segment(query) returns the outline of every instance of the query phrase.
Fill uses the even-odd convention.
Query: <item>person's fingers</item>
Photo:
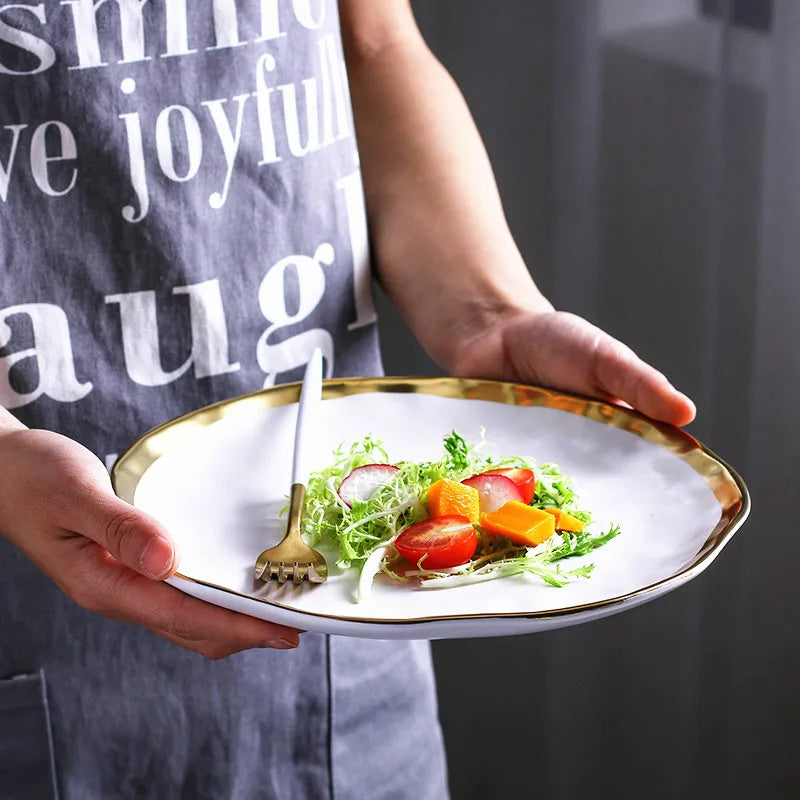
[[[26,517],[36,528],[48,523],[54,528],[70,531],[95,541],[128,567],[153,579],[161,579],[170,575],[177,566],[177,551],[166,530],[154,519],[121,500],[114,494],[108,474],[99,460],[87,450],[69,439],[46,431],[25,430],[3,437],[7,442],[16,437],[5,449],[20,461],[22,468],[11,472],[10,486],[0,487],[10,495],[33,497],[37,503]],[[35,542],[18,541],[18,546],[35,550]],[[48,542],[36,536],[46,551]],[[46,558],[47,552],[35,554]]]
[[[183,648],[194,652],[210,660],[221,660],[244,650],[247,648],[206,640],[190,640],[171,635],[165,632],[155,631],[153,632],[166,640]]]
[[[64,458],[62,464],[56,463],[60,454],[57,448],[51,448],[50,461],[42,464],[39,487],[21,470],[0,487],[0,510],[14,507],[14,495],[33,498],[27,507],[19,507],[10,519],[3,518],[4,534],[62,587],[70,577],[61,564],[62,542],[68,540],[96,543],[120,562],[151,579],[164,579],[176,570],[178,559],[177,551],[165,529],[155,520],[116,497],[102,472],[98,475],[79,460]]]
[[[88,482],[78,486],[64,499],[59,523],[65,528],[90,539],[106,549],[115,559],[131,569],[153,580],[165,579],[175,571],[178,561],[177,549],[163,526],[153,518],[116,497],[110,488]]]
[[[155,582],[117,562],[99,546],[87,540],[75,540],[76,554],[69,558],[72,575],[69,584],[70,595],[83,607],[109,617],[140,624],[160,634],[190,642],[210,642],[230,646],[232,651],[254,647],[295,648],[299,642],[298,632],[294,629],[218,607],[190,596],[163,582]]]
[[[606,334],[600,333],[597,338],[592,361],[592,379],[599,390],[613,398],[618,398],[651,417],[677,425],[686,425],[694,419],[696,411],[692,401],[672,386],[665,376],[642,360],[629,348]]]
[[[506,333],[504,349],[511,364],[515,378],[614,401],[622,401],[651,417],[677,425],[686,425],[694,419],[695,407],[691,400],[674,388],[664,376],[637,356],[631,349],[582,318],[564,312],[551,312],[518,320]]]
[[[91,453],[68,439],[48,432],[24,430],[3,435],[0,460],[15,460],[0,483],[0,511],[16,508],[14,515],[0,515],[3,533],[56,582],[63,591],[83,607],[109,617],[136,623],[209,657],[218,658],[243,649],[257,647],[294,648],[298,643],[298,631],[204,603],[158,580],[175,571],[177,554],[166,530],[157,521],[115,497],[102,464]],[[19,497],[27,498],[24,507],[16,501]]]

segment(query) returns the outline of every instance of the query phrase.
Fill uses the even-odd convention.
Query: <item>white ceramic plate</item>
[[[333,554],[325,553],[332,573],[324,585],[255,585],[252,566],[259,551],[281,540],[286,522],[277,515],[285,502],[290,478],[293,431],[299,384],[277,387],[203,409],[147,433],[120,458],[111,474],[118,494],[159,519],[177,541],[181,554],[179,572],[170,582],[183,591],[218,605],[305,630],[373,638],[445,638],[521,634],[579,623],[633,607],[680,586],[706,568],[745,519],[750,506],[746,488],[734,471],[685,432],[650,421],[635,412],[583,398],[532,387],[484,381],[397,378],[326,381],[313,469],[329,464],[333,448],[371,433],[384,442],[392,460],[439,458],[443,436],[455,427],[467,440],[478,441],[482,427],[494,455],[531,455],[538,463],[555,462],[573,479],[583,507],[593,512],[593,531],[618,522],[623,534],[582,560],[596,564],[592,577],[556,589],[535,578],[519,576],[443,590],[424,590],[379,576],[368,601],[356,604],[353,598],[356,575],[335,569]]]

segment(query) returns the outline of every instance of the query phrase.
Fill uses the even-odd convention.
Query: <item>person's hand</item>
[[[676,425],[686,425],[694,419],[695,407],[691,400],[673,387],[665,376],[643,361],[628,347],[580,317],[569,313],[547,310],[537,313],[522,313],[499,321],[460,345],[451,366],[452,373],[459,376],[480,377],[539,384],[629,405],[649,416]]]
[[[55,433],[20,428],[0,434],[0,532],[50,577],[70,597],[85,608],[115,619],[137,623],[181,646],[211,658],[222,658],[244,649],[257,647],[292,648],[298,644],[298,631],[217,607],[189,596],[162,581],[177,569],[177,553],[166,531],[157,521],[114,496],[106,470],[95,456],[76,442]]]

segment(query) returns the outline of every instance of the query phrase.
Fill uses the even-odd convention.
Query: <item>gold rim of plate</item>
[[[688,464],[707,484],[720,504],[720,519],[696,555],[686,566],[671,576],[628,593],[604,600],[541,611],[431,616],[394,620],[330,615],[306,611],[271,599],[241,592],[176,572],[175,577],[231,595],[255,601],[310,617],[365,624],[405,625],[422,623],[496,618],[547,619],[611,607],[653,593],[661,593],[688,580],[708,566],[745,520],[750,510],[750,497],[743,480],[734,469],[685,431],[650,419],[633,410],[586,397],[536,386],[488,380],[448,378],[382,377],[333,379],[323,382],[323,399],[333,399],[363,393],[425,394],[448,398],[490,401],[519,406],[551,408],[586,417],[597,422],[627,431],[667,450]],[[246,410],[272,408],[298,402],[301,383],[291,383],[225,400],[189,413],[152,429],[123,452],[112,468],[111,479],[115,491],[120,498],[132,504],[137,485],[146,471],[159,457],[193,438],[197,431],[217,421]]]

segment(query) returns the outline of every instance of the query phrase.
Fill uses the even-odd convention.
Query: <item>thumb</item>
[[[116,497],[108,490],[93,496],[93,502],[84,505],[83,521],[76,532],[91,539],[104,548],[116,559],[133,570],[154,580],[162,580],[174,573],[178,562],[177,548],[165,529],[157,520]]]

